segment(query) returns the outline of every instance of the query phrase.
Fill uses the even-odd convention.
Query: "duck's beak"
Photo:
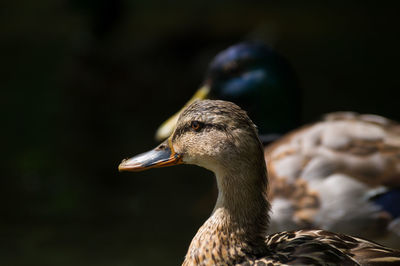
[[[161,125],[156,132],[156,133],[155,137],[157,141],[161,141],[169,137],[172,133],[174,129],[179,116],[183,109],[184,109],[189,105],[195,101],[197,100],[201,100],[206,99],[209,97],[210,87],[207,83],[206,84],[196,91],[196,92],[192,97],[178,112],[168,119],[163,123]]]
[[[120,172],[125,171],[129,171],[134,172],[141,171],[149,169],[170,166],[180,164],[182,164],[182,156],[174,151],[171,140],[171,138],[169,138],[153,150],[140,154],[129,159],[126,159],[121,162],[118,168]]]

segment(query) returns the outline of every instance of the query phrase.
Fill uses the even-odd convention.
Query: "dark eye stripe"
[[[175,139],[179,136],[184,134],[184,133],[188,131],[193,130],[196,132],[199,132],[203,130],[209,130],[213,128],[218,130],[221,131],[225,131],[227,130],[226,126],[220,125],[218,124],[204,123],[197,121],[192,121],[189,125],[178,127],[180,128],[177,128],[173,137],[173,139]],[[200,126],[197,130],[193,128],[193,122],[196,122],[200,124]]]
[[[202,128],[200,128],[204,130],[208,129],[212,129],[212,128],[222,131],[226,131],[226,126],[221,125],[217,124],[211,124],[211,123],[209,124],[205,123],[207,124],[202,124]]]

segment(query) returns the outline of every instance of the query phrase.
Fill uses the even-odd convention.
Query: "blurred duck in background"
[[[301,92],[295,73],[288,62],[273,50],[261,43],[246,42],[232,46],[218,54],[210,64],[204,83],[185,106],[198,99],[220,99],[234,102],[245,110],[258,127],[260,139],[266,145],[265,154],[270,181],[269,196],[272,211],[269,233],[286,230],[316,228],[364,237],[395,248],[400,248],[400,124],[377,115],[363,115],[350,112],[339,112],[326,115],[322,121],[295,129],[299,126],[301,107]],[[155,136],[159,141],[166,138],[173,132],[180,111],[160,126]]]
[[[235,102],[243,108],[257,124],[261,141],[266,144],[276,139],[281,135],[299,126],[301,117],[301,90],[294,71],[287,60],[269,47],[261,43],[251,42],[232,46],[218,54],[211,63],[208,70],[202,86],[185,105],[185,107],[196,100],[209,99],[218,99]],[[171,134],[180,113],[179,111],[160,126],[156,133],[156,139],[160,141],[165,139]]]

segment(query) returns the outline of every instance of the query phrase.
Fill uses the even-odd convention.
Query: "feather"
[[[275,219],[280,221],[281,227],[295,223],[298,227],[313,228],[318,228],[367,237],[385,244],[385,238],[391,238],[390,223],[400,215],[400,124],[377,115],[362,115],[350,112],[340,112],[326,115],[324,120],[311,125],[307,125],[286,135],[266,148],[265,153],[270,180],[270,197],[272,201],[272,209],[274,209],[275,199],[287,199],[294,211],[291,217],[277,211],[271,216],[272,225],[276,224]],[[396,242],[395,246],[400,247],[400,237]]]

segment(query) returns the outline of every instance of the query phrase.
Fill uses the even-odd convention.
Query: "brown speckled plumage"
[[[400,218],[393,217],[384,209],[374,204],[373,197],[381,195],[389,191],[400,187],[400,124],[380,116],[372,115],[362,115],[350,112],[338,112],[329,114],[321,121],[303,127],[288,134],[265,149],[265,156],[268,167],[268,174],[270,181],[270,199],[274,212],[272,216],[270,231],[276,231],[300,228],[317,228],[349,234],[359,235],[396,248],[400,248],[400,229],[398,225]],[[275,207],[280,205],[284,207]]]
[[[280,232],[267,236],[269,204],[266,196],[267,186],[267,177],[262,145],[258,139],[256,129],[244,111],[230,102],[205,100],[193,103],[181,114],[174,133],[169,141],[175,156],[179,156],[185,164],[195,164],[215,172],[219,191],[217,202],[211,216],[198,231],[191,243],[182,265],[383,265],[387,264],[400,265],[400,252],[362,239],[320,230],[307,230]],[[135,158],[123,162],[119,170],[138,168],[143,171],[144,165],[137,163],[143,161],[144,155],[140,155],[135,162]]]

